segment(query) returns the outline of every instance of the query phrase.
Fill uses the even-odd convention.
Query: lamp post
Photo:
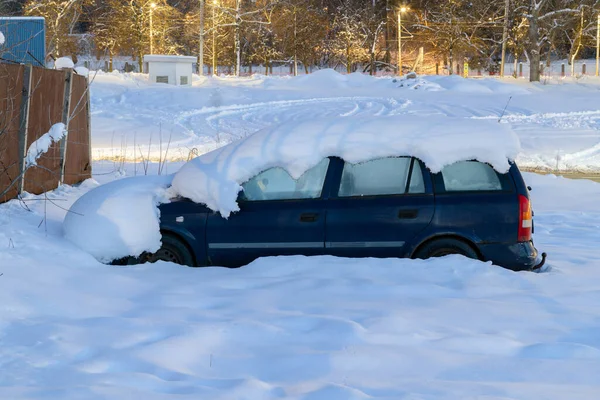
[[[216,8],[218,4],[218,0],[213,0],[212,15],[212,74],[213,76],[217,75],[216,70],[217,66],[216,49],[216,26],[215,22],[216,16]]]
[[[505,62],[507,45],[509,25],[509,21],[508,16],[510,5],[510,0],[505,0],[505,6],[504,25],[503,29],[502,50],[501,55],[500,76],[504,78],[505,70]]]
[[[597,27],[596,56],[596,76],[599,76],[600,70],[600,12],[598,15]]]
[[[398,16],[398,71],[398,75],[401,76],[403,72],[402,65],[402,14],[408,11],[409,10],[407,7],[403,6],[401,7],[400,7],[397,14]]]
[[[157,7],[156,3],[152,2],[150,5],[150,54],[153,54],[153,12],[156,7]]]

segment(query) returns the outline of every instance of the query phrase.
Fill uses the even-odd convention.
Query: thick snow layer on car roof
[[[201,156],[187,163],[175,174],[170,192],[174,196],[179,195],[205,205],[227,218],[231,212],[238,211],[237,198],[242,183],[259,173],[271,167],[281,167],[288,171],[292,177],[297,178],[328,156],[337,156],[354,163],[390,156],[414,156],[422,160],[432,172],[438,172],[445,166],[458,161],[474,159],[491,164],[497,171],[506,172],[510,166],[508,160],[514,160],[520,151],[520,141],[507,125],[496,122],[470,119],[449,118],[441,115],[409,115],[404,114],[389,117],[347,118],[331,118],[300,122],[294,121],[260,131],[244,139]]]

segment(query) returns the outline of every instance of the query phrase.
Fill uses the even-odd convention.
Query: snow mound
[[[396,86],[400,88],[407,88],[416,90],[431,91],[442,91],[446,90],[438,84],[417,76],[415,79],[411,79],[404,77],[398,80],[394,79],[393,81]]]
[[[62,58],[58,58],[55,62],[55,69],[59,70],[64,69],[72,69],[74,68],[74,64],[71,58],[69,57],[60,57]]]
[[[145,251],[154,252],[160,248],[161,242],[161,237],[159,225],[159,213],[157,205],[168,201],[164,194],[166,189],[171,182],[172,176],[141,176],[121,179],[101,186],[86,193],[75,202],[66,216],[63,225],[64,234],[67,239],[102,262],[107,262],[130,255],[137,256]]]
[[[282,167],[296,179],[309,169],[315,166],[325,157],[337,156],[353,163],[363,162],[372,159],[393,156],[414,156],[419,158],[434,172],[440,171],[444,166],[463,160],[475,159],[490,163],[497,171],[504,172],[509,168],[508,160],[514,160],[520,151],[519,140],[506,124],[481,120],[450,118],[437,115],[417,116],[407,114],[377,118],[367,117],[345,118],[333,117],[300,122],[290,122],[262,130],[244,139],[201,156],[187,163],[175,174],[170,192],[171,196],[179,195],[205,205],[227,218],[231,213],[239,210],[236,200],[242,183],[259,173],[271,167]]]
[[[311,88],[323,89],[324,88],[344,88],[348,87],[348,77],[339,73],[332,69],[323,69],[307,75],[302,75],[289,79],[289,86],[294,87],[299,87],[304,89]]]
[[[37,165],[37,161],[39,157],[48,151],[51,145],[63,139],[67,134],[66,126],[62,123],[57,123],[52,126],[48,132],[43,135],[31,144],[27,152],[25,159],[25,163],[27,167]]]
[[[80,66],[75,68],[75,72],[79,75],[86,77],[88,77],[90,71],[86,67]]]
[[[0,30],[0,45],[3,45],[5,43],[5,39],[4,35]]]
[[[464,78],[456,75],[450,75],[452,76],[428,77],[427,81],[433,82],[439,85],[444,89],[455,92],[477,94],[488,94],[493,93],[492,89],[484,85],[480,84],[477,80]]]

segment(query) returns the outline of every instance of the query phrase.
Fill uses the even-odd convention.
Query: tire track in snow
[[[381,116],[398,114],[407,108],[412,102],[405,100],[399,101],[393,98],[351,97],[321,98],[264,102],[243,105],[232,105],[213,107],[204,107],[200,109],[182,112],[175,117],[175,122],[189,133],[198,136],[196,132],[203,131],[207,127],[220,135],[224,133],[232,139],[239,138],[276,123],[320,117],[329,117],[333,116],[346,117],[361,115]]]

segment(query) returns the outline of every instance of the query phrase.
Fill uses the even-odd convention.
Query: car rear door
[[[461,161],[445,167],[441,172],[432,175],[436,194],[436,200],[435,225],[437,230],[451,232],[467,238],[477,244],[508,243],[517,241],[519,209],[518,199],[513,180],[509,174],[501,174],[495,171],[490,165],[475,161]]]
[[[210,214],[208,218],[206,235],[209,264],[232,267],[244,265],[259,257],[283,255],[318,255],[324,253],[325,215],[326,211],[323,188],[327,183],[328,158],[314,168],[308,171],[296,181],[282,168],[272,168],[263,172],[242,185],[245,188],[238,201],[240,211],[231,215],[228,219],[224,219],[217,213]]]
[[[337,160],[336,166],[338,170],[337,180],[333,185],[327,207],[327,219],[325,233],[326,254],[354,257],[399,257],[406,256],[412,240],[427,227],[432,219],[434,211],[434,199],[430,175],[418,160],[405,157],[392,157],[359,164],[352,164]]]

